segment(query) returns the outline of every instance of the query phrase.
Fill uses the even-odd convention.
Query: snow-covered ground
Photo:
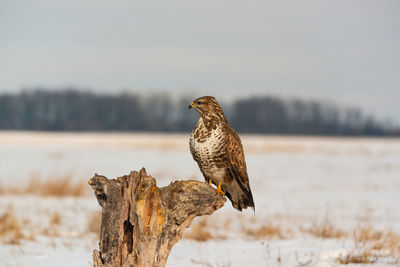
[[[370,248],[370,241],[390,243],[385,238],[355,238],[361,230],[369,229],[372,234],[389,233],[397,239],[400,229],[400,139],[345,138],[290,137],[268,136],[242,136],[251,184],[256,206],[256,213],[249,209],[241,213],[233,209],[229,202],[221,209],[206,219],[202,218],[196,219],[194,224],[204,226],[187,230],[189,236],[176,244],[169,257],[167,266],[335,266],[348,255],[361,254],[365,248]],[[196,164],[191,157],[188,146],[188,135],[94,133],[62,133],[0,132],[0,184],[7,186],[29,183],[31,177],[40,177],[44,179],[57,179],[67,174],[75,181],[88,180],[95,172],[113,178],[146,167],[147,172],[156,178],[159,186],[168,185],[172,180],[193,179],[203,180]],[[94,215],[100,208],[92,194],[81,197],[51,197],[1,194],[0,199],[0,217],[6,213],[11,214],[21,225],[23,236],[19,244],[10,244],[0,228],[0,266],[91,266],[91,251],[97,247],[98,237],[88,225]],[[400,247],[395,247],[396,251],[392,253],[388,247],[377,251],[376,266],[399,264],[397,260]],[[206,231],[209,235],[204,243],[189,238],[193,231]]]

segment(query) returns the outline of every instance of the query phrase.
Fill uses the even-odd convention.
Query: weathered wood
[[[226,198],[217,194],[215,190],[206,183],[192,180],[188,181],[176,181],[165,187],[159,189],[154,178],[147,175],[144,168],[139,172],[133,171],[128,175],[111,180],[103,176],[96,174],[89,182],[102,209],[102,216],[99,247],[101,251],[93,250],[93,263],[95,267],[127,266],[165,266],[169,254],[174,244],[181,239],[185,228],[189,227],[194,217],[211,214],[224,205]]]

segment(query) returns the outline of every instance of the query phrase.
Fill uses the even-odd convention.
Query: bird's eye
[[[197,101],[198,106],[199,105],[203,103],[201,101]]]

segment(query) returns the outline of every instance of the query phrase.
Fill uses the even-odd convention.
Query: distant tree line
[[[192,110],[186,109],[192,97],[181,97],[175,100],[165,94],[154,94],[145,96],[136,94],[120,94],[116,95],[98,94],[71,89],[67,89],[60,91],[38,90],[13,94],[6,94],[0,95],[0,129],[17,130],[72,131],[142,131],[187,132],[192,130],[197,120],[197,114]],[[288,100],[270,96],[237,99],[229,104],[222,104],[228,118],[233,128],[240,132],[247,133],[323,135],[367,135],[372,136],[399,135],[399,131],[394,129],[370,116],[366,116],[357,108],[340,109],[335,105],[316,101]]]

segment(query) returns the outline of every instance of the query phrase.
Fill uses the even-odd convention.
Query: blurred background
[[[353,135],[378,135],[397,134],[400,121],[400,76],[398,72],[400,66],[399,5],[396,1],[341,1],[330,3],[317,1],[285,2],[259,1],[249,4],[238,1],[227,1],[192,3],[181,1],[120,2],[94,1],[57,3],[53,1],[1,1],[0,6],[0,129],[71,131],[93,130],[132,131],[191,131],[193,117],[184,110],[189,100],[204,95],[214,95],[223,104],[234,127],[241,131],[259,133]]]
[[[2,0],[0,7],[0,256],[5,259],[4,266],[53,266],[61,263],[87,266],[98,240],[99,207],[86,183],[95,172],[114,178],[145,167],[161,187],[177,179],[204,179],[189,152],[188,139],[199,115],[187,106],[193,99],[205,95],[215,96],[222,106],[231,125],[241,135],[256,204],[256,216],[250,212],[238,213],[229,204],[208,219],[198,220],[171,254],[169,266],[289,266],[314,264],[318,266],[361,262],[366,264],[391,265],[399,263],[400,243],[400,210],[397,204],[400,200],[400,48],[400,2],[392,0],[374,1],[202,1],[44,1]]]

